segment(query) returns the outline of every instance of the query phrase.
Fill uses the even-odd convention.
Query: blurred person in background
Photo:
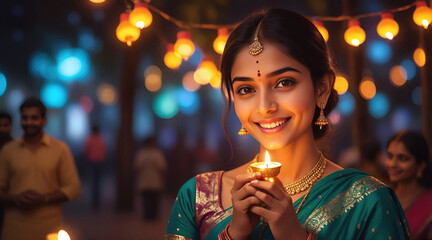
[[[382,160],[383,155],[383,151],[381,149],[381,144],[375,139],[371,139],[366,141],[361,145],[359,153],[360,157],[359,161],[355,167],[357,169],[365,172],[378,179],[387,185],[389,182],[387,173]]]
[[[101,173],[106,156],[106,147],[105,142],[97,126],[93,126],[90,136],[86,140],[84,146],[84,153],[87,160],[90,164],[92,179],[92,187],[91,206],[93,210],[98,210],[100,203],[100,191]]]
[[[10,115],[8,113],[4,112],[0,112],[0,151],[6,143],[12,140],[13,140],[10,134],[12,123],[12,119]],[[3,223],[3,221],[4,207],[2,203],[0,203],[0,237],[2,231],[1,227]]]
[[[47,122],[45,106],[38,98],[27,98],[20,107],[21,123],[24,133],[22,137],[5,145],[0,154],[0,200],[5,206],[5,210],[2,236],[2,240],[45,240],[48,233],[56,232],[63,227],[62,202],[71,201],[80,195],[81,186],[73,157],[69,148],[65,143],[46,134],[43,129]]]
[[[432,190],[430,157],[427,143],[422,134],[412,131],[406,130],[396,134],[389,139],[387,147],[387,158],[385,164],[386,169],[389,175],[390,181],[394,184],[394,188],[397,195],[403,208],[411,231],[415,240],[426,239],[432,239]]]
[[[136,153],[134,161],[134,168],[137,174],[137,187],[141,195],[143,214],[144,220],[154,220],[158,217],[161,199],[165,186],[165,175],[167,164],[164,156],[161,150],[157,147],[156,140],[153,136],[144,140],[143,147]]]

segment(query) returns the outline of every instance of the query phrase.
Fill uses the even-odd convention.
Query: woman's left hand
[[[255,180],[251,181],[251,185],[257,189],[255,196],[267,205],[266,207],[258,206],[254,206],[249,210],[253,213],[263,217],[263,218],[267,219],[268,223],[274,238],[278,240],[285,239],[289,236],[289,239],[300,239],[304,240],[307,239],[307,232],[302,228],[295,211],[291,197],[284,189],[283,185],[277,177],[274,182]]]

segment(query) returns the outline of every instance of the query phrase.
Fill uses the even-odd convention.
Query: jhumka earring
[[[323,125],[328,125],[328,123],[329,123],[327,118],[325,117],[323,109],[324,111],[325,107],[325,104],[322,102],[320,106],[320,114],[316,121],[315,122],[316,125],[320,125],[319,126],[321,130]]]
[[[249,134],[247,130],[245,129],[243,125],[242,126],[240,130],[239,129],[238,135],[245,136],[243,135],[248,135]]]
[[[258,40],[258,36],[261,24],[261,22],[260,22],[255,32],[254,36],[254,40],[251,45],[249,45],[248,49],[250,54],[254,56],[255,56],[259,54],[263,51],[263,47],[261,43]]]

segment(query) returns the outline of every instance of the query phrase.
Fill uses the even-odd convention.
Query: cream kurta
[[[16,195],[24,191],[31,189],[43,194],[59,190],[67,196],[68,200],[72,200],[79,196],[81,189],[80,183],[73,157],[69,148],[66,144],[45,134],[42,136],[42,143],[34,152],[30,150],[23,138],[11,142],[4,146],[0,155],[0,190],[12,195]],[[62,223],[62,214],[61,203],[56,204],[48,204],[32,209],[23,209],[12,206],[7,206],[5,210],[2,240],[26,239],[39,240],[45,240],[46,233],[58,231]]]

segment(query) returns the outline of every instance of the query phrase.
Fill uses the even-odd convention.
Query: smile
[[[287,119],[283,120],[270,123],[258,123],[261,127],[266,129],[270,129],[283,125],[286,121],[287,123]]]
[[[284,126],[291,118],[290,116],[289,118],[277,120],[275,121],[263,121],[255,123],[262,129],[260,130],[262,130],[267,133],[274,133],[280,131]]]

